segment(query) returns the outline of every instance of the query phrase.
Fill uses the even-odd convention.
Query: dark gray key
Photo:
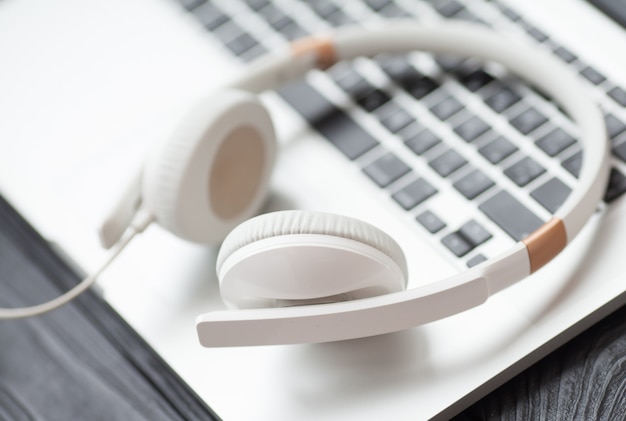
[[[470,268],[476,266],[481,263],[485,262],[487,259],[483,254],[479,254],[467,260],[467,267]]]
[[[380,15],[386,18],[408,18],[414,16],[405,9],[394,3],[392,3],[378,11],[379,15]]]
[[[460,57],[454,54],[437,54],[435,57],[435,61],[440,68],[445,72],[451,73],[454,71],[459,71],[459,69],[467,59],[466,57]]]
[[[358,125],[347,115],[332,104],[305,81],[301,80],[283,87],[279,91],[282,97],[316,129],[350,159],[354,160],[380,143],[368,132]]]
[[[582,150],[573,155],[563,161],[562,162],[562,166],[569,172],[576,177],[579,176],[582,164]]]
[[[445,121],[458,112],[464,107],[455,97],[448,96],[441,101],[430,108],[430,111],[434,114],[440,119]]]
[[[618,86],[614,86],[616,87],[611,88],[607,93],[609,97],[610,97],[620,105],[623,107],[626,107],[626,90]]]
[[[484,227],[474,220],[470,220],[470,221],[464,224],[457,232],[470,244],[475,247],[483,243],[492,238],[492,234],[487,231]]]
[[[270,3],[270,0],[245,0],[249,7],[254,10],[257,11],[266,6]]]
[[[622,143],[614,147],[613,147],[612,151],[614,156],[615,156],[624,162],[626,162],[626,142],[622,142]]]
[[[437,190],[425,180],[423,178],[419,178],[392,195],[393,199],[406,210],[409,210],[420,204],[438,192]]]
[[[501,136],[498,137],[486,145],[479,149],[479,153],[482,155],[493,164],[497,164],[511,155],[519,149],[513,143]]]
[[[433,147],[441,142],[441,139],[428,129],[423,129],[411,135],[405,141],[406,146],[410,148],[416,155],[421,155]]]
[[[347,68],[334,75],[334,81],[360,105],[366,110],[370,112],[378,108],[382,105],[389,101],[390,98],[388,94],[373,86],[362,76],[351,68]]]
[[[382,70],[395,82],[402,86],[407,82],[417,79],[421,76],[413,66],[409,62],[405,55],[383,56],[378,62]]]
[[[385,7],[393,2],[393,0],[366,0],[363,2],[369,6],[369,7],[375,11],[377,11]]]
[[[436,81],[429,77],[420,74],[418,78],[407,80],[401,85],[405,90],[416,99],[421,99],[437,89],[439,85]]]
[[[258,11],[261,16],[267,21],[267,23],[275,29],[279,30],[294,21],[290,17],[281,10],[272,4],[269,4],[262,8]]]
[[[569,195],[571,191],[571,188],[557,178],[553,178],[531,192],[531,196],[541,204],[545,208],[552,213],[555,213],[558,208],[562,205]]]
[[[547,117],[535,109],[533,108],[529,108],[524,111],[515,117],[510,120],[510,124],[518,130],[523,134],[527,134],[531,132],[548,121]]]
[[[611,140],[618,136],[626,130],[626,124],[621,120],[612,114],[605,114],[605,122],[608,136]]]
[[[441,177],[446,177],[454,172],[464,166],[467,162],[459,153],[452,149],[448,149],[448,150],[440,155],[429,162],[429,164]]]
[[[612,168],[610,174],[609,182],[607,190],[604,196],[604,201],[609,203],[621,196],[626,192],[626,176],[619,171],[615,168]]]
[[[365,94],[373,89],[370,83],[361,75],[352,69],[344,69],[340,73],[334,76],[334,81],[347,93],[354,97],[358,97]]]
[[[208,0],[179,0],[179,3],[186,9],[190,11],[191,10],[206,2]]]
[[[400,131],[408,126],[416,120],[407,112],[403,109],[399,107],[393,107],[392,111],[388,114],[381,118],[381,124],[387,128],[390,132],[395,133]]]
[[[326,16],[324,19],[333,26],[340,26],[349,24],[354,22],[354,20],[344,12],[342,10],[338,10],[333,13]]]
[[[526,185],[533,180],[546,171],[546,170],[535,161],[528,157],[526,157],[509,167],[504,172],[509,178],[519,186],[522,187]]]
[[[506,232],[515,240],[518,241],[523,239],[542,225],[543,221],[510,194],[506,191],[502,190],[479,206],[480,210]]]
[[[443,244],[458,257],[461,257],[478,246],[489,240],[493,236],[487,230],[474,220],[471,220],[466,223],[457,231],[446,235],[442,240]]]
[[[195,5],[192,12],[196,17],[207,29],[207,30],[212,31],[230,20],[230,17],[225,14],[219,9],[211,3],[202,3],[204,4]]]
[[[286,39],[291,41],[297,39],[307,36],[309,33],[299,25],[295,22],[293,22],[280,29],[280,32]]]
[[[561,46],[558,46],[554,51],[555,55],[556,55],[560,58],[567,63],[571,63],[577,60],[577,56],[567,49]]]
[[[490,128],[490,126],[477,116],[472,116],[471,118],[456,126],[454,130],[459,136],[467,142],[471,142],[487,132]]]
[[[600,84],[606,80],[606,77],[600,73],[595,69],[589,66],[587,66],[580,71],[580,74],[588,80],[595,85],[599,85]]]
[[[246,33],[242,33],[233,39],[225,43],[225,46],[234,54],[238,56],[242,55],[253,48],[259,45],[257,41],[250,35]]]
[[[560,128],[556,128],[536,141],[537,146],[550,156],[555,156],[567,148],[575,143],[575,138]]]
[[[435,233],[443,229],[446,225],[441,219],[430,210],[426,210],[418,215],[416,219],[421,225],[431,233]]]
[[[363,171],[374,181],[381,187],[385,187],[409,172],[410,172],[410,168],[406,164],[393,154],[389,152],[363,168]]]
[[[473,249],[472,245],[467,242],[458,232],[454,232],[449,234],[442,238],[442,242],[455,256],[460,257],[465,255]]]
[[[318,1],[308,2],[307,3],[320,17],[325,18],[339,10],[339,7],[330,1],[328,0],[316,0]]]
[[[282,33],[285,29],[286,28],[296,24],[296,22],[290,17],[286,15],[283,17],[281,17],[272,22],[269,22],[272,27],[276,30]]]
[[[390,100],[390,96],[382,90],[373,87],[370,91],[362,93],[355,98],[356,102],[367,111],[371,112],[377,109],[381,106],[386,103]]]
[[[455,0],[452,0],[447,2],[433,2],[431,3],[438,13],[447,18],[449,18],[456,15],[466,8],[462,4]]]
[[[479,170],[475,170],[466,175],[453,184],[454,187],[469,200],[472,200],[487,190],[495,184],[492,180]]]
[[[508,7],[498,3],[495,3],[500,9],[503,15],[513,22],[517,22],[517,21],[521,20],[521,16],[516,12]]]
[[[544,42],[548,40],[549,38],[546,34],[537,28],[529,24],[526,28],[526,32],[533,38],[539,42]]]
[[[515,92],[511,88],[504,86],[500,86],[497,90],[485,98],[485,103],[495,111],[499,113],[502,112],[521,100],[521,96]]]
[[[250,62],[266,54],[267,54],[267,50],[259,44],[256,44],[256,45],[242,53],[240,57],[243,61],[248,62]]]
[[[458,80],[469,90],[474,92],[483,87],[494,80],[494,77],[487,73],[482,69],[478,69],[470,73],[462,76]]]
[[[409,62],[406,56],[401,55],[399,56],[383,57],[379,60],[379,64],[384,72],[396,83],[403,88],[416,99],[421,99],[439,87],[439,83],[417,71],[415,67]]]

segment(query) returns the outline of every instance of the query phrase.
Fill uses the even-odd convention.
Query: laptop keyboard
[[[582,159],[576,128],[553,102],[514,78],[498,65],[454,57],[412,53],[399,56],[388,55],[338,64],[324,72],[319,71],[280,90],[280,95],[369,179],[390,200],[411,217],[429,239],[458,263],[468,266],[479,264],[542,225],[566,199],[576,182]],[[228,52],[243,62],[248,62],[294,39],[345,24],[367,24],[381,19],[413,17],[419,20],[458,19],[477,22],[514,35],[530,37],[577,71],[593,88],[603,108],[613,152],[610,183],[604,198],[609,204],[626,192],[626,90],[612,81],[511,8],[496,1],[470,0],[376,0],[354,1],[310,0],[178,0]]]

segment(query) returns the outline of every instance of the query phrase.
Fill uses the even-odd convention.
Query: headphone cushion
[[[269,113],[255,95],[235,90],[225,90],[201,101],[186,115],[170,138],[155,147],[146,163],[143,175],[142,198],[144,205],[154,216],[157,223],[175,235],[187,240],[202,243],[218,243],[238,224],[257,213],[265,199],[276,151],[274,131]]]
[[[386,233],[364,221],[342,215],[312,211],[292,210],[264,214],[248,220],[237,227],[227,236],[222,245],[217,259],[216,268],[218,273],[228,257],[241,248],[255,242],[272,237],[295,234],[317,234],[333,236],[354,240],[373,247],[389,257],[400,268],[405,280],[409,278],[406,259],[402,250],[398,243]]]

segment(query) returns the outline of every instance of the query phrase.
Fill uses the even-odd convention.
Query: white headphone
[[[289,51],[265,57],[247,69],[245,76],[202,103],[186,117],[174,137],[158,147],[147,161],[143,172],[103,224],[100,233],[104,247],[118,246],[103,268],[63,295],[39,306],[0,310],[0,318],[17,318],[43,313],[64,304],[88,288],[131,239],[154,221],[177,236],[196,242],[217,243],[223,240],[216,265],[223,301],[239,310],[214,311],[197,317],[197,332],[202,346],[225,346],[322,342],[369,336],[401,330],[449,316],[483,303],[489,296],[528,276],[556,256],[580,231],[600,202],[608,179],[608,146],[602,114],[576,75],[550,55],[526,44],[516,43],[486,28],[459,22],[428,26],[404,20],[377,29],[349,28],[337,30],[332,37],[310,38],[294,43]],[[266,196],[276,148],[272,123],[267,111],[254,94],[274,89],[316,67],[325,68],[337,61],[387,52],[404,53],[415,50],[454,54],[498,62],[555,99],[578,126],[584,158],[577,186],[550,221],[505,252],[486,263],[446,279],[405,291],[408,276],[405,256],[397,243],[383,232],[365,222],[338,215],[299,211],[275,212],[254,217]]]

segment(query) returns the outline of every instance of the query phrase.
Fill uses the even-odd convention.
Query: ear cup
[[[191,241],[205,243],[218,243],[237,224],[257,213],[265,198],[276,151],[274,129],[268,112],[254,95],[234,90],[221,92],[199,103],[183,120],[171,138],[156,147],[147,162],[143,176],[142,197],[145,206],[154,216],[157,223],[177,236]]]
[[[217,270],[222,297],[228,306],[241,308],[262,307],[326,302],[360,298],[404,290],[408,277],[406,260],[400,246],[388,235],[371,225],[359,220],[340,215],[305,211],[283,211],[258,216],[243,223],[230,233],[222,245],[217,262]]]

